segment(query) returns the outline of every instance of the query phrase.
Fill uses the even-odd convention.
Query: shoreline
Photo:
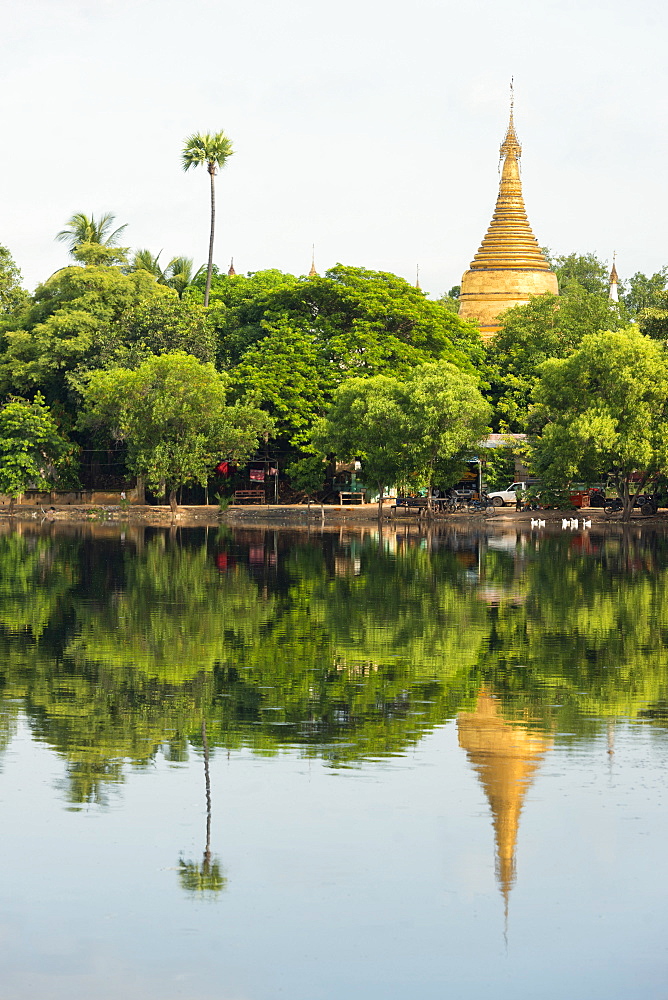
[[[0,507],[0,521],[127,524],[157,526],[197,527],[227,525],[234,527],[270,526],[275,527],[314,527],[324,525],[369,525],[378,523],[378,509],[376,504],[352,505],[295,505],[279,504],[230,506],[224,511],[213,505],[184,505],[179,507],[173,523],[169,505],[142,506],[133,504],[124,509],[117,505],[68,505],[20,504],[10,513],[8,506]],[[510,507],[497,509],[495,514],[461,512],[436,515],[429,519],[410,513],[395,514],[388,503],[383,510],[382,521],[384,525],[413,525],[425,530],[452,525],[492,531],[516,525],[531,526],[531,522],[544,521],[546,526],[561,526],[564,520],[578,520],[572,530],[585,530],[583,520],[589,521],[596,530],[625,527],[619,516],[607,517],[602,508],[587,508],[570,511],[548,510],[519,512]],[[668,528],[668,509],[662,509],[655,515],[646,518],[637,511],[625,525]]]

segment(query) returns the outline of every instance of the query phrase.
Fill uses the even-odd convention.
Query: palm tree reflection
[[[209,765],[209,749],[206,730],[206,721],[202,719],[202,739],[204,755],[205,784],[206,794],[206,843],[201,863],[179,857],[179,880],[183,889],[192,893],[210,893],[219,892],[224,889],[227,883],[227,879],[219,859],[211,854],[211,791]]]

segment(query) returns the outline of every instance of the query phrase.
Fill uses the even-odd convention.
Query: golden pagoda
[[[546,751],[552,747],[552,741],[526,726],[508,722],[500,716],[500,701],[483,690],[479,694],[474,712],[458,714],[457,723],[459,743],[479,776],[492,811],[496,847],[495,872],[507,909],[510,891],[515,881],[515,855],[520,816],[525,794]]]
[[[490,339],[499,329],[498,316],[512,306],[525,304],[531,296],[549,293],[558,294],[558,281],[530,228],[523,199],[519,163],[522,150],[514,127],[514,104],[511,83],[511,103],[509,123],[505,138],[500,148],[500,156],[503,162],[499,191],[493,218],[481,245],[461,283],[459,316],[478,325],[484,339]]]

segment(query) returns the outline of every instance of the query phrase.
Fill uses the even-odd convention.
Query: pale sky
[[[435,297],[459,283],[489,226],[498,188],[498,150],[507,124],[509,79],[515,77],[515,122],[522,147],[523,184],[528,215],[538,242],[560,253],[593,251],[609,262],[615,249],[621,280],[638,270],[652,273],[668,262],[667,127],[668,7],[657,0],[539,0],[469,0],[456,4],[433,0],[343,0],[325,5],[315,0],[160,0],[5,0],[0,62],[3,154],[0,160],[0,242],[10,249],[30,289],[68,261],[66,249],[53,238],[74,212],[115,212],[118,224],[128,222],[125,243],[171,256],[193,256],[197,265],[206,260],[209,222],[208,177],[203,168],[183,173],[179,155],[187,134],[223,129],[234,142],[235,154],[217,179],[218,207],[215,261],[226,270],[233,255],[237,273],[273,267],[299,274],[308,272],[313,243],[319,273],[338,262],[394,272],[414,282],[418,263],[422,288]]]

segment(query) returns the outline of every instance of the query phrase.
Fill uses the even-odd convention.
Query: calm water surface
[[[0,799],[3,872],[0,893],[0,997],[4,1000],[331,1000],[631,998],[668,998],[666,855],[668,734],[668,539],[653,533],[439,532],[422,537],[413,530],[327,532],[133,529],[17,526],[0,534]]]

